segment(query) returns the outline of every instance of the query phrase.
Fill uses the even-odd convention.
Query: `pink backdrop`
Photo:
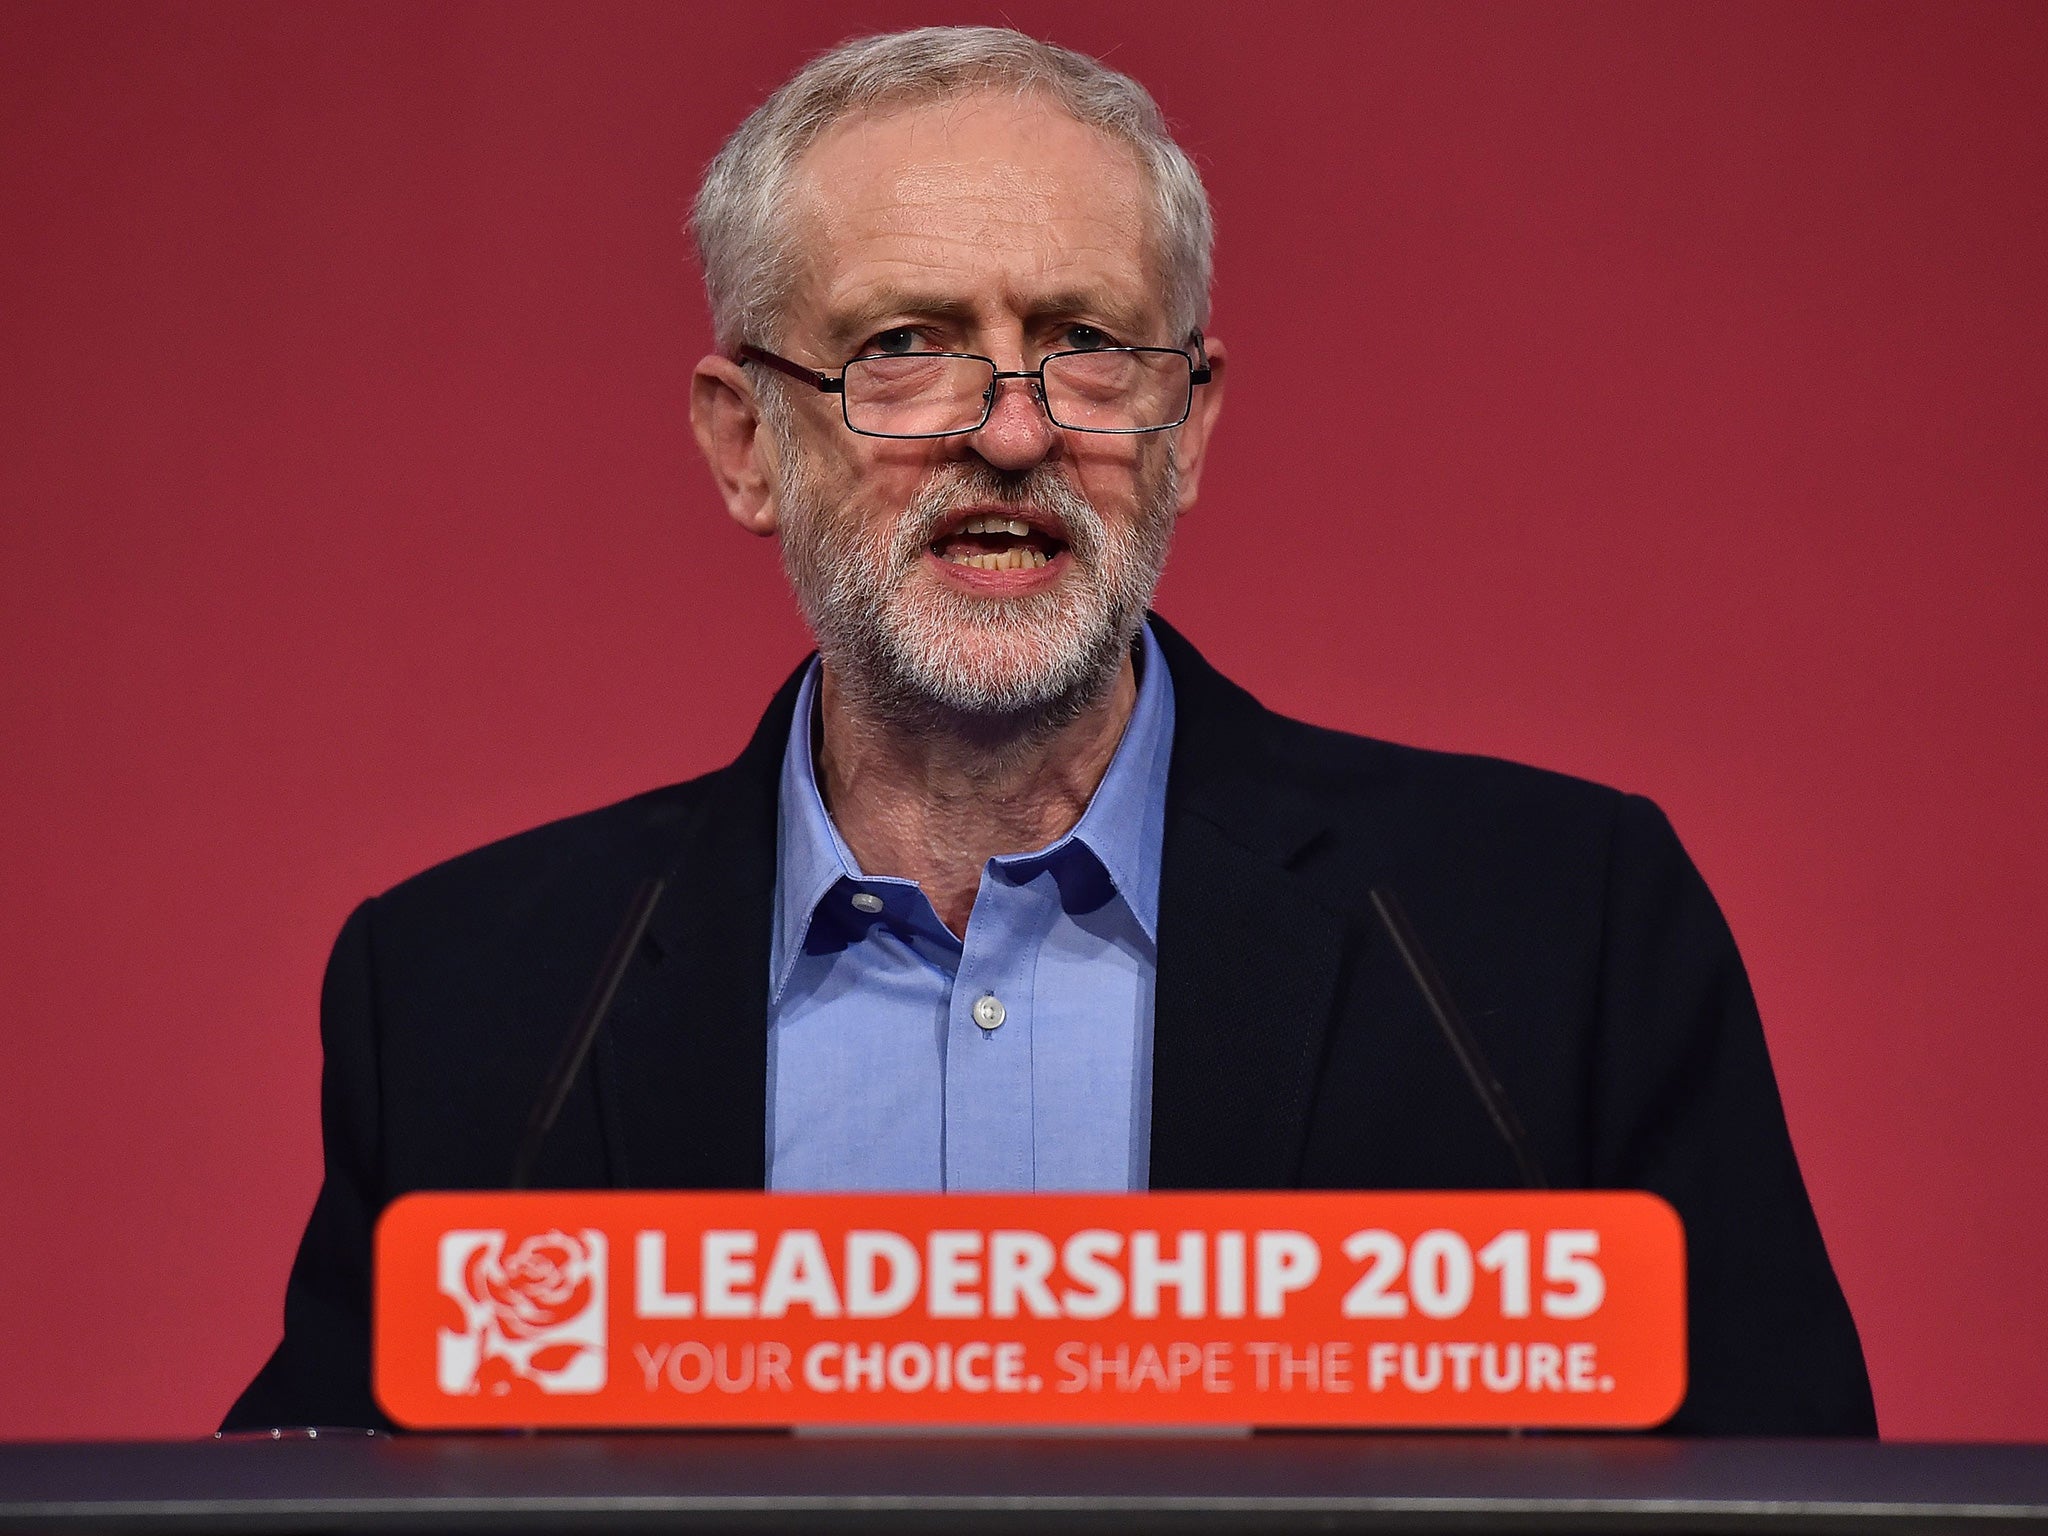
[[[1108,57],[1153,85],[1210,177],[1222,233],[1217,331],[1233,344],[1233,389],[1204,503],[1187,525],[1161,605],[1215,660],[1279,708],[1344,728],[1527,759],[1648,792],[1669,808],[1744,939],[1812,1192],[1867,1344],[1885,1430],[1896,1437],[2048,1437],[2043,998],[2048,995],[2044,677],[2048,432],[2048,9],[2035,4],[1099,4],[43,4],[0,10],[0,999],[8,1068],[0,1077],[0,1437],[194,1434],[209,1427],[273,1342],[287,1258],[316,1186],[314,991],[327,942],[354,901],[465,845],[725,761],[802,645],[769,548],[728,525],[687,440],[684,385],[706,329],[678,222],[717,140],[800,57],[857,29],[1000,18]]]

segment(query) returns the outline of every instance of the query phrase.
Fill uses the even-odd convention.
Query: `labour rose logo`
[[[442,1234],[439,1256],[439,1287],[459,1308],[464,1326],[438,1330],[437,1380],[442,1391],[451,1395],[578,1394],[599,1391],[606,1381],[607,1250],[603,1233],[585,1228],[576,1236],[557,1229],[515,1238],[503,1230],[458,1230]]]

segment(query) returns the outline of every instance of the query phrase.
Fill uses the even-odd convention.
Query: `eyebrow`
[[[838,355],[849,356],[885,316],[900,316],[947,321],[967,329],[977,319],[975,306],[955,296],[890,286],[877,289],[864,296],[857,306],[831,321],[825,328],[825,339]],[[1034,300],[1026,314],[1027,323],[1063,316],[1093,316],[1139,345],[1150,339],[1139,334],[1145,319],[1136,307],[1081,288],[1048,294]]]
[[[885,315],[901,315],[968,323],[973,319],[972,307],[959,299],[933,294],[922,294],[906,288],[884,287],[867,293],[856,307],[841,314],[828,325],[825,334],[836,355],[847,354],[870,334]]]

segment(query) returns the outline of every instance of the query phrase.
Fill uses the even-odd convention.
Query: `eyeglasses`
[[[1188,340],[1194,352],[1166,347],[1113,347],[1048,353],[1033,370],[1000,370],[992,359],[974,354],[935,352],[866,355],[850,360],[837,374],[822,372],[750,344],[739,347],[733,361],[759,363],[826,393],[840,395],[845,425],[858,434],[888,438],[934,438],[976,432],[989,421],[1001,381],[1013,378],[1032,380],[1033,393],[1056,427],[1093,433],[1134,434],[1167,430],[1183,424],[1190,413],[1194,386],[1210,383],[1212,371],[1198,330]]]

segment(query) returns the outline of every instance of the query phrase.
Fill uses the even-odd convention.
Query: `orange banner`
[[[1667,1204],[1645,1193],[1470,1193],[1047,1195],[813,1195],[554,1192],[411,1195],[391,1205],[377,1229],[375,1391],[394,1421],[416,1428],[858,1425],[1171,1425],[1646,1428],[1675,1412],[1685,1389],[1684,1251],[1680,1222]]]

